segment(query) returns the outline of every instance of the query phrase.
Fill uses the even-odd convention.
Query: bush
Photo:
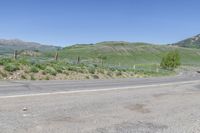
[[[21,79],[26,79],[26,76],[25,75],[21,75]]]
[[[181,62],[180,64],[180,59],[179,52],[177,51],[172,51],[170,52],[165,56],[162,58],[161,64],[160,64],[162,68],[170,70],[173,70],[179,66],[180,66]]]
[[[19,70],[19,66],[16,64],[8,63],[10,64],[7,64],[4,68],[5,70],[9,72],[13,72]]]
[[[90,68],[88,69],[89,73],[94,74],[95,74],[95,69],[94,68]]]
[[[3,77],[7,77],[7,74],[4,72],[0,71],[0,75]]]
[[[35,68],[36,67],[42,70],[45,70],[45,64],[35,64]]]
[[[93,79],[99,79],[99,76],[97,75],[92,75]]]
[[[116,74],[116,76],[122,76],[122,72],[121,71],[117,71]]]
[[[56,65],[53,65],[53,67],[55,70],[56,71],[59,73],[62,73],[64,69],[62,66],[63,65],[58,65],[60,64]]]
[[[49,75],[53,75],[56,76],[57,72],[53,67],[51,67],[47,66],[45,70],[44,69],[45,72],[51,74]]]
[[[17,62],[23,65],[30,65],[30,62],[28,60],[24,59],[21,59]]]
[[[31,80],[36,80],[34,76],[35,75],[31,75]]]
[[[38,68],[35,66],[31,66],[30,71],[31,72],[35,73],[39,72]]]
[[[4,59],[0,59],[0,65],[7,65],[7,64],[12,62],[13,60],[9,58],[2,58]]]
[[[47,76],[46,75],[45,80],[49,80],[51,79]]]

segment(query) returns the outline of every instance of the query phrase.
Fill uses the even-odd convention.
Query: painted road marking
[[[121,87],[117,87],[102,89],[87,90],[83,90],[69,91],[54,92],[44,93],[38,93],[30,94],[16,95],[4,96],[0,96],[0,99],[11,98],[16,98],[27,97],[42,96],[52,95],[65,94],[73,94],[80,93],[95,92],[111,91],[120,90],[131,89],[144,88],[151,87],[166,86],[174,85],[185,84],[196,83],[200,83],[200,80],[195,80],[193,81],[185,81],[179,82],[167,83],[159,84],[145,85],[133,86]]]

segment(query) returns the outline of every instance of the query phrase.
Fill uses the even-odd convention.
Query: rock
[[[28,111],[28,108],[24,107],[23,110],[24,111]]]

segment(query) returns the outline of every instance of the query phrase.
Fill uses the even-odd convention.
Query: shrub
[[[26,79],[26,76],[25,75],[21,75],[21,79]]]
[[[31,76],[31,80],[36,80],[33,74]]]
[[[78,70],[75,66],[72,66],[68,67],[69,72],[70,71],[73,71],[78,72]]]
[[[105,73],[104,69],[97,69],[97,72],[103,74]]]
[[[9,72],[13,72],[19,70],[19,66],[16,64],[8,63],[10,64],[7,64],[4,68],[5,70]]]
[[[84,77],[87,79],[90,79],[90,77],[88,76]]]
[[[0,75],[3,77],[7,77],[7,74],[4,72],[0,71]]]
[[[44,64],[35,64],[35,68],[36,67],[42,70],[46,70],[44,69],[46,68]]]
[[[56,76],[57,72],[53,67],[51,67],[47,66],[45,70],[45,72],[51,74],[49,75],[53,75]]]
[[[31,66],[30,71],[31,72],[35,73],[39,72],[38,68],[35,66]]]
[[[122,76],[122,72],[121,71],[117,71],[116,74],[116,76]]]
[[[45,80],[49,80],[51,79],[47,76],[46,75]]]
[[[61,65],[54,65],[53,67],[58,73],[62,73],[64,69]]]
[[[13,60],[9,58],[2,58],[4,59],[0,59],[0,65],[7,65],[7,64],[12,62]]]
[[[99,79],[99,76],[97,75],[92,75],[93,79]]]
[[[23,65],[30,65],[30,62],[24,59],[21,59],[17,62]]]
[[[94,74],[95,74],[95,69],[94,68],[90,68],[88,69],[89,73]]]
[[[108,76],[112,77],[113,75],[111,71],[108,71],[107,74]]]
[[[179,66],[180,66],[181,62],[180,64],[180,57],[178,51],[172,51],[170,52],[165,56],[162,58],[161,64],[160,64],[162,68],[170,70],[173,70]]]

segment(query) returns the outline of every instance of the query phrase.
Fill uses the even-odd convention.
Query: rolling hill
[[[42,52],[46,51],[57,50],[59,47],[47,45],[43,45],[38,43],[32,42],[26,42],[21,40],[15,39],[12,40],[0,39],[0,53],[1,55],[6,54],[13,53],[14,50],[30,50],[35,51],[33,50],[38,50]]]
[[[200,34],[199,34],[195,36],[181,41],[173,44],[172,45],[181,47],[192,48],[199,48],[200,50]]]
[[[144,43],[138,43],[118,42],[100,42],[102,43],[83,45],[75,45],[68,47],[66,47],[60,51],[60,57],[65,58],[72,60],[76,60],[79,55],[82,61],[98,61],[99,57],[106,56],[105,63],[113,65],[117,65],[119,64],[122,66],[131,66],[134,64],[151,64],[160,63],[160,62],[162,58],[168,51],[173,50],[177,50],[180,52],[181,60],[182,64],[185,64],[200,65],[200,49],[185,48],[181,47],[166,45],[155,45]]]
[[[79,44],[66,47],[61,49],[60,47],[45,45],[33,42],[26,42],[19,40],[10,40],[0,39],[0,55],[11,54],[15,50],[25,50],[29,51],[29,53],[34,54],[30,52],[32,51],[38,50],[45,53],[45,54],[40,55],[49,58],[54,58],[55,54],[55,50],[60,49],[59,54],[59,59],[65,59],[72,62],[76,62],[78,55],[81,59],[81,62],[89,63],[93,62],[94,63],[98,62],[103,59],[105,64],[112,65],[128,66],[132,66],[135,64],[158,64],[161,60],[164,55],[169,51],[173,50],[177,50],[180,52],[181,60],[182,64],[200,65],[200,49],[196,49],[197,43],[200,39],[200,35],[194,37],[192,42],[196,42],[195,48],[185,48],[194,45],[188,45],[190,46],[180,45],[184,42],[178,44],[168,45],[157,45],[146,43],[134,43],[119,41],[112,41],[102,42],[94,44]],[[185,41],[188,42],[190,41]]]

